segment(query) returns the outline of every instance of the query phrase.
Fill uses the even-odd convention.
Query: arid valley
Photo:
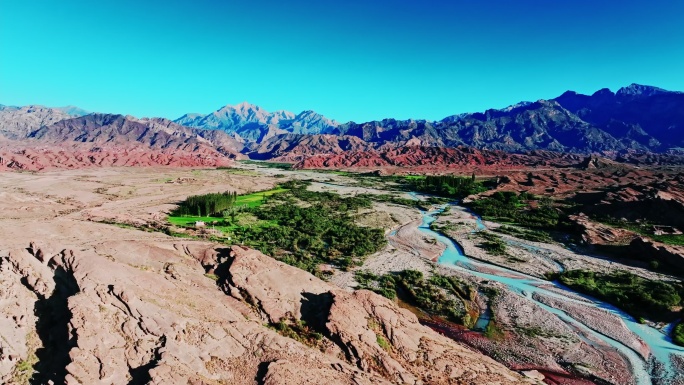
[[[684,385],[684,1],[582,0],[565,1],[247,0],[43,1],[0,1],[0,385]]]
[[[582,245],[556,237],[533,239],[524,228],[480,217],[460,203],[413,191],[401,182],[408,177],[384,177],[376,173],[336,172],[294,169],[287,165],[247,162],[216,169],[98,168],[2,174],[1,267],[2,335],[2,383],[21,384],[27,365],[36,367],[33,381],[75,384],[116,383],[270,384],[327,383],[427,383],[683,384],[684,348],[674,345],[669,336],[677,316],[644,319],[563,285],[563,273],[580,270],[608,276],[627,271],[643,282],[681,282],[673,268],[654,269],[651,260],[609,257],[600,247],[624,232],[592,221],[585,216],[574,218],[586,242]],[[293,204],[309,208],[337,199],[348,206],[345,214],[356,227],[380,230],[383,240],[376,251],[344,265],[334,259],[296,268],[278,261],[288,257],[288,246],[277,247],[270,257],[250,248],[250,242],[229,237],[237,230],[219,220],[180,225],[169,222],[169,215],[187,196],[228,191],[247,196],[289,185],[275,194],[259,196],[258,209]],[[237,214],[236,226],[254,229],[265,223],[250,211]],[[644,180],[653,174],[653,183],[664,183],[680,174],[632,169]],[[514,176],[480,195],[493,196],[495,191],[518,191]],[[583,179],[607,177],[612,167],[574,172]],[[566,196],[576,196],[566,177]],[[668,196],[681,205],[676,188]],[[277,197],[308,190],[282,201]],[[252,242],[251,247],[268,251],[268,247]],[[368,201],[352,208],[354,199]],[[505,249],[498,253],[491,243]]]

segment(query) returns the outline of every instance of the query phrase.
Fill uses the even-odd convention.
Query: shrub
[[[683,305],[684,288],[680,283],[668,282],[647,279],[628,272],[620,272],[609,274],[604,274],[583,270],[570,270],[561,274],[559,278],[561,283],[579,291],[596,297],[622,309],[636,318],[642,317],[653,320],[667,320],[672,317],[672,308]]]
[[[673,330],[672,335],[673,342],[678,345],[683,346],[684,346],[684,322],[680,322]]]

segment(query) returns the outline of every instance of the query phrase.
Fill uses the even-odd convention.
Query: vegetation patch
[[[675,344],[682,346],[684,346],[684,320],[674,327],[672,334],[672,339]]]
[[[269,325],[269,327],[277,331],[281,335],[293,339],[310,347],[323,350],[324,344],[323,335],[313,330],[313,329],[306,325],[305,321],[301,320],[292,321],[284,319],[277,323]]]
[[[492,340],[499,341],[504,339],[505,335],[503,329],[500,328],[496,322],[497,321],[491,320],[488,324],[484,332],[484,335],[488,338]]]
[[[256,165],[260,167],[268,168],[272,168],[284,170],[291,170],[294,166],[292,163],[278,162],[256,161],[252,160],[241,160],[240,163],[252,165]]]
[[[636,318],[642,317],[656,321],[670,321],[674,316],[673,310],[683,305],[684,289],[681,283],[659,281],[646,279],[628,272],[620,272],[609,274],[604,274],[583,270],[570,270],[559,275],[560,282],[576,290],[587,294],[609,303],[623,310]]]
[[[259,250],[284,262],[320,276],[324,275],[318,267],[322,264],[330,264],[347,269],[361,264],[366,256],[378,251],[386,245],[383,229],[362,227],[355,224],[355,215],[359,209],[372,207],[372,201],[363,197],[343,197],[333,192],[315,192],[307,190],[308,182],[288,181],[274,189],[245,195],[223,194],[213,194],[191,197],[178,207],[200,207],[201,214],[210,213],[210,216],[172,215],[169,219],[170,223],[178,226],[192,228],[196,222],[203,222],[213,230],[219,231],[218,241],[228,241],[232,244],[243,244]]]
[[[219,166],[221,167],[217,167],[217,170],[220,170],[233,175],[250,176],[257,176],[261,175],[261,174],[253,170],[223,166]]]
[[[398,297],[431,315],[443,317],[453,322],[470,327],[475,322],[469,314],[470,302],[475,299],[476,292],[474,288],[466,283],[454,277],[449,277],[435,274],[427,280],[420,271],[406,270],[396,274],[387,274],[379,276],[367,271],[357,271],[355,277],[361,289],[371,290],[388,298],[393,299]]]
[[[506,192],[498,191],[490,196],[486,197],[470,202],[465,205],[484,218],[503,223],[511,223],[532,228],[549,229],[553,229],[558,227],[561,220],[561,214],[559,210],[553,207],[553,201],[547,197],[538,198],[531,194],[526,193]]]
[[[446,234],[447,231],[452,231],[456,229],[457,225],[449,221],[447,221],[443,224],[439,225],[436,221],[431,223],[430,224],[430,229],[436,232]]]
[[[384,350],[388,352],[392,351],[391,350],[391,346],[388,341],[387,341],[383,335],[376,333],[376,340],[379,346]]]
[[[493,229],[493,231],[504,234],[510,235],[517,238],[526,240],[534,242],[538,242],[547,243],[553,242],[553,240],[548,232],[542,230],[538,230],[528,229],[511,226],[504,225]]]
[[[495,234],[487,231],[482,231],[475,234],[484,240],[478,245],[480,247],[492,255],[507,255],[507,247],[505,243],[502,238]]]
[[[35,367],[39,360],[38,356],[36,354],[36,349],[38,349],[38,337],[34,331],[30,331],[26,339],[27,342],[28,354],[26,358],[18,361],[13,370],[12,375],[12,383],[23,385],[27,385],[31,383],[31,379],[36,371]]]
[[[319,275],[318,265],[325,263],[332,264],[344,269],[360,265],[366,256],[381,250],[386,244],[383,230],[359,226],[354,223],[354,214],[361,208],[368,208],[372,206],[371,200],[359,197],[345,197],[329,192],[314,192],[306,189],[308,184],[304,182],[288,182],[288,192],[280,195],[266,206],[253,208],[247,211],[259,219],[274,224],[266,229],[262,227],[239,227],[231,231],[235,240],[279,259],[284,262]]]

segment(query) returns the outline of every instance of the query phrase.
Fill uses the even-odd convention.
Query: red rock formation
[[[492,150],[480,150],[469,147],[446,148],[434,147],[408,146],[397,148],[387,148],[379,150],[361,151],[351,151],[335,154],[326,154],[314,155],[298,163],[296,167],[301,168],[358,168],[391,167],[420,168],[447,171],[460,168],[492,170],[520,169],[525,167],[556,166],[565,166],[577,164],[584,158],[582,156],[540,151],[524,154],[514,154]]]
[[[70,146],[42,146],[20,147],[15,145],[9,146],[0,146],[0,171],[14,170],[37,171],[59,168],[70,169],[113,166],[130,167],[167,166],[176,167],[207,167],[226,166],[232,164],[232,159],[209,148],[199,149],[195,151],[151,149],[141,145],[108,145],[100,147],[87,144],[78,144]]]

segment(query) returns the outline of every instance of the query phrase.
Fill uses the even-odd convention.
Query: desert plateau
[[[567,273],[581,271],[608,277],[627,272],[637,281],[678,283],[679,248],[646,240],[633,232],[620,239],[620,230],[591,220],[586,214],[571,215],[579,241],[559,242],[548,234],[532,241],[530,229],[482,218],[457,202],[410,189],[415,177],[297,169],[280,163],[236,162],[231,168],[107,167],[2,174],[2,206],[7,215],[2,220],[3,382],[20,384],[34,366],[32,381],[75,384],[96,383],[316,383],[321,377],[332,383],[532,383],[573,384],[606,383],[639,384],[652,378],[658,383],[681,384],[681,351],[667,335],[677,314],[661,313],[640,323],[635,315],[565,285]],[[289,201],[303,210],[345,204],[349,221],[361,229],[376,229],[381,237],[363,253],[352,248],[353,261],[327,253],[297,253],[304,243],[281,244],[255,230],[275,231],[277,225],[260,217],[270,207],[286,207]],[[169,216],[185,198],[219,191],[236,192],[238,199],[272,190],[233,215],[201,221],[191,216],[182,225]],[[573,200],[578,183],[625,173],[611,168],[565,170],[574,177],[556,185],[543,169],[535,180],[546,181]],[[639,169],[633,171],[646,185],[634,190],[648,192],[650,184],[668,185],[667,198],[649,205],[679,203],[678,173]],[[502,190],[516,197],[527,182],[512,176],[481,195],[484,202]],[[609,205],[601,195],[606,207],[645,203],[625,196]],[[625,248],[620,258],[596,251],[608,246]],[[307,232],[312,238],[328,236],[314,227]],[[646,261],[637,251],[649,247],[651,257]],[[495,252],[487,243],[500,244],[504,253]],[[290,224],[295,231],[313,222]],[[630,184],[635,180],[626,174],[621,183]],[[541,196],[548,187],[535,186]],[[654,259],[664,268],[652,269]]]

